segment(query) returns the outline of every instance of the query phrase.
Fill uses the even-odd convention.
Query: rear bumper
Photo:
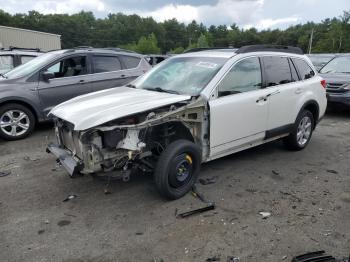
[[[327,99],[329,104],[341,104],[350,107],[350,90],[349,92],[343,93],[327,93]]]
[[[78,174],[82,170],[84,166],[82,162],[83,161],[78,160],[71,155],[70,151],[63,149],[57,145],[50,143],[46,149],[47,153],[51,153],[57,157],[57,162],[61,164],[65,169],[71,177],[73,177]]]

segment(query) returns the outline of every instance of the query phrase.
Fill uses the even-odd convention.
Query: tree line
[[[157,22],[151,17],[141,17],[137,15],[126,15],[121,13],[111,14],[104,18],[96,18],[92,12],[82,11],[73,15],[63,14],[42,14],[36,11],[30,11],[26,14],[20,13],[12,15],[0,9],[0,25],[28,29],[57,34],[61,34],[62,48],[69,48],[79,46],[108,47],[119,47],[126,48],[143,53],[180,53],[187,49],[197,47],[239,47],[254,44],[272,44],[297,46],[308,52],[311,45],[312,53],[327,53],[350,52],[350,10],[337,17],[325,19],[319,23],[311,22],[291,26],[284,30],[278,29],[269,29],[259,31],[255,28],[245,29],[239,28],[234,22],[231,26],[221,25],[212,25],[208,27],[201,23],[194,21],[186,25],[174,19],[167,20],[163,22]],[[313,41],[310,45],[311,33]]]

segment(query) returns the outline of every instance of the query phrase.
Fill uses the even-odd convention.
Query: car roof
[[[191,53],[187,53],[176,55],[176,57],[210,57],[227,58],[227,59],[232,57],[238,54],[236,50],[238,49],[234,50],[230,50],[232,51],[226,50],[208,50],[195,52]],[[258,52],[253,52],[241,53],[247,56],[256,55],[264,55],[281,56],[298,57],[303,58],[306,56],[302,54],[289,53],[285,52],[265,51],[256,51]]]
[[[12,55],[16,54],[17,55],[34,56],[38,56],[43,54],[43,52],[28,51],[16,50],[0,50],[0,55]]]
[[[89,53],[89,52],[105,54],[116,54],[128,56],[132,56],[140,58],[144,57],[145,56],[132,51],[116,48],[92,48],[86,47],[88,48],[83,47],[85,48],[78,48],[66,49],[62,49],[62,50],[64,54],[69,53]]]

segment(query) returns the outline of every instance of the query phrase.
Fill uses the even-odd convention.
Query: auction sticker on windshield
[[[198,66],[206,68],[213,69],[217,67],[219,65],[215,63],[200,61],[202,62],[199,62],[195,65]]]

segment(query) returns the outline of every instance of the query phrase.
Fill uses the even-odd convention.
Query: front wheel
[[[303,110],[298,116],[296,121],[292,132],[289,136],[284,139],[284,142],[287,148],[291,150],[296,150],[296,151],[304,149],[308,144],[311,138],[314,128],[314,119],[313,115],[310,111],[306,110]]]
[[[19,104],[6,104],[0,107],[0,137],[6,140],[16,140],[24,138],[31,134],[33,132],[35,124],[35,117],[31,110],[24,106]]]
[[[198,177],[201,163],[201,149],[195,144],[187,140],[178,140],[168,145],[166,149],[163,151],[158,160],[154,175],[155,185],[160,194],[164,197],[172,200],[180,198],[190,191]]]

